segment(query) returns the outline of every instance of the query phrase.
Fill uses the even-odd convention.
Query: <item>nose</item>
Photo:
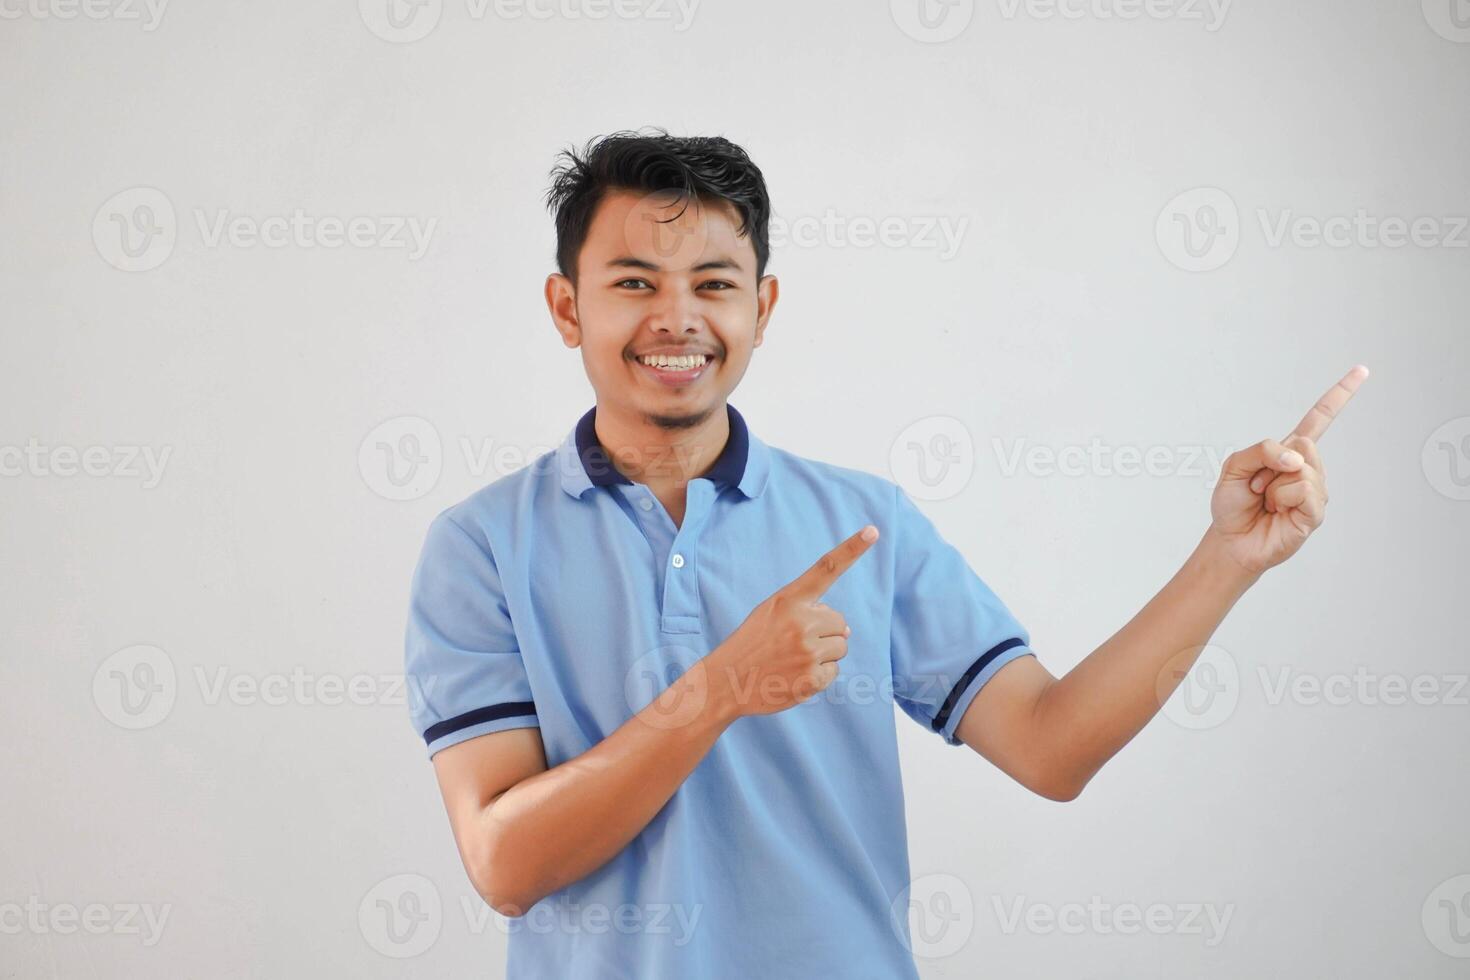
[[[649,328],[656,333],[667,334],[697,334],[703,327],[703,322],[697,310],[697,302],[692,290],[682,285],[669,284],[663,287],[659,292],[657,301],[650,310]]]

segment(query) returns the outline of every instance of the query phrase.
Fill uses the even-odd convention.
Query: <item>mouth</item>
[[[662,385],[670,387],[685,387],[697,381],[706,374],[711,372],[718,358],[712,355],[700,355],[673,357],[653,355],[633,358],[639,371]]]

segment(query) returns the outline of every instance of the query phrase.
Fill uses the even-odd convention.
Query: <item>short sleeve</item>
[[[954,733],[968,707],[985,683],[1010,661],[1031,654],[1029,634],[956,549],[941,537],[932,522],[918,509],[902,488],[894,483],[896,501],[894,522],[895,574],[891,629],[891,653],[895,698],[901,709],[918,723],[939,734],[949,746],[962,744]]]
[[[513,728],[539,726],[527,676],[507,606],[499,572],[490,551],[445,512],[433,520],[413,576],[405,648],[405,670],[411,720],[418,734],[424,738],[430,758],[439,750],[474,737]]]

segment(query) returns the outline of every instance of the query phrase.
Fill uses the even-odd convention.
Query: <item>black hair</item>
[[[690,198],[704,205],[720,198],[734,206],[742,217],[738,235],[750,237],[755,251],[757,280],[763,275],[769,256],[770,204],[763,175],[743,148],[720,136],[675,137],[656,127],[654,136],[626,130],[590,140],[579,155],[572,147],[563,151],[551,173],[552,182],[546,198],[548,209],[554,213],[557,238],[556,259],[559,271],[576,285],[577,260],[598,206],[609,191],[622,189],[637,192],[674,191],[687,208]]]

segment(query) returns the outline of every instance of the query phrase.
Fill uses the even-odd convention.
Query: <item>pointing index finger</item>
[[[1358,365],[1353,368],[1324,395],[1306,414],[1290,435],[1299,435],[1315,441],[1321,438],[1337,415],[1348,402],[1369,373],[1366,366]]]
[[[820,598],[844,572],[848,570],[868,549],[878,536],[878,529],[873,525],[869,524],[824,555],[812,566],[783,589],[787,594],[814,602]]]

